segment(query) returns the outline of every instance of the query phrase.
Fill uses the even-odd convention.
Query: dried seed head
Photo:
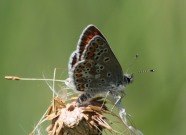
[[[70,134],[76,135],[80,135],[101,134],[102,130],[105,129],[112,131],[112,128],[106,123],[105,118],[102,114],[104,109],[102,108],[106,108],[105,104],[104,103],[106,102],[101,101],[101,98],[95,98],[90,101],[88,102],[90,103],[83,104],[80,106],[78,106],[73,102],[64,106],[65,105],[62,106],[58,103],[60,98],[56,98],[57,100],[54,99],[56,103],[54,104],[58,106],[52,107],[51,105],[51,108],[59,108],[56,110],[50,111],[50,113],[46,116],[46,120],[50,120],[52,121],[50,125],[47,127],[47,131],[49,135],[62,135],[67,134],[72,135]],[[98,106],[91,105],[92,102]],[[51,116],[53,116],[53,119],[51,119]]]

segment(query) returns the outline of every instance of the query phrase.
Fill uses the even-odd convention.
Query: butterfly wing
[[[112,90],[123,84],[123,74],[122,69],[118,61],[112,51],[107,42],[103,37],[99,35],[95,35],[89,42],[85,47],[85,49],[81,56],[81,61],[79,61],[74,65],[72,78],[74,79],[74,83],[78,91],[89,91],[97,93],[104,91]]]
[[[82,56],[84,51],[85,51],[86,46],[89,45],[90,40],[95,36],[98,35],[102,37],[104,39],[105,39],[104,37],[98,29],[93,25],[88,25],[84,30],[81,35],[79,40],[78,43],[77,47],[78,59],[81,60],[81,56]]]
[[[81,57],[86,47],[89,43],[89,42],[94,36],[98,35],[102,37],[104,39],[105,39],[104,37],[98,29],[93,25],[88,25],[83,31],[79,39],[76,51],[75,51],[71,54],[68,66],[69,70],[70,71],[71,71],[73,66],[79,61],[81,61]]]

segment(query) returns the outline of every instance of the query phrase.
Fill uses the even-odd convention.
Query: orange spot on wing
[[[96,31],[95,30],[94,35],[98,35],[98,32]]]
[[[92,52],[87,56],[90,58],[92,58],[94,56],[94,52]]]
[[[84,84],[80,84],[80,89],[78,90],[83,91],[84,91]]]
[[[80,73],[76,74],[76,77],[81,77],[82,75],[83,74]]]

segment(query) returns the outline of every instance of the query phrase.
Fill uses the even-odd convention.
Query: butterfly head
[[[127,85],[133,82],[133,74],[126,74],[128,73],[124,74],[123,78],[124,84],[125,85]]]

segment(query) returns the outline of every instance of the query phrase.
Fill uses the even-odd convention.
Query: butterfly
[[[71,54],[68,66],[68,71],[69,77],[66,82],[66,85],[71,89],[83,92],[80,96],[77,101],[77,103],[82,103],[94,97],[99,96],[105,97],[108,93],[108,97],[116,103],[124,96],[124,90],[126,86],[127,85],[132,82],[133,78],[133,75],[127,74],[123,74],[123,72],[121,66],[110,47],[106,39],[97,27],[93,25],[88,25],[83,31],[81,35],[77,45],[77,49]]]

